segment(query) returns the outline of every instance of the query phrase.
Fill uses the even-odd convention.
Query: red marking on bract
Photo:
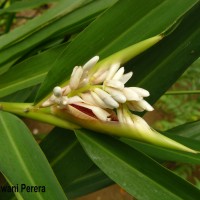
[[[69,105],[77,109],[85,114],[89,116],[97,119],[97,118],[94,114],[91,109],[86,108],[75,104],[71,104]]]

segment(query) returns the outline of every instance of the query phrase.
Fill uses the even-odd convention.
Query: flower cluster
[[[53,95],[46,101],[41,105],[44,107],[48,106],[55,105],[60,109],[65,109],[69,111],[71,106],[90,116],[93,119],[98,119],[104,121],[119,121],[126,124],[132,124],[134,120],[136,120],[136,115],[129,115],[130,111],[137,111],[141,112],[145,110],[148,111],[152,111],[153,107],[149,103],[144,100],[144,97],[148,97],[150,93],[146,90],[138,87],[125,87],[126,82],[131,78],[133,74],[132,72],[124,73],[124,67],[120,67],[120,63],[115,63],[107,67],[100,68],[95,73],[90,73],[90,70],[95,66],[100,57],[96,56],[91,59],[83,66],[77,66],[74,68],[69,81],[67,85],[62,88],[57,85],[53,90]]]

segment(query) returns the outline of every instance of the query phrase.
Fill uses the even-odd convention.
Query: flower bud
[[[85,71],[89,71],[99,60],[99,56],[95,56],[92,58],[84,64],[83,69]]]
[[[94,75],[92,79],[92,83],[95,84],[103,83],[105,80],[108,73],[108,71],[103,71],[105,72],[101,72],[103,73],[98,75],[100,76],[96,76]]]
[[[54,96],[59,97],[63,96],[62,95],[62,91],[61,87],[57,86],[55,88],[54,86],[53,92]]]
[[[111,80],[119,68],[120,67],[120,63],[114,63],[116,64],[112,64],[109,70],[107,75],[106,80]]]
[[[115,74],[112,79],[115,80],[120,80],[122,77],[124,73],[124,67],[121,67]]]
[[[110,95],[106,92],[98,88],[95,88],[94,91],[95,92],[97,93],[99,97],[103,100],[105,104],[113,108],[118,108],[119,106],[119,104],[110,96],[112,95]]]
[[[148,102],[144,100],[141,100],[137,102],[137,105],[147,111],[153,111],[154,109]]]
[[[129,87],[141,96],[144,97],[148,97],[150,94],[148,91],[142,88],[136,87]]]
[[[111,108],[112,110],[112,107],[108,106],[110,105],[105,104],[103,100],[94,92],[91,92],[92,97],[96,103],[96,104],[102,108]]]
[[[126,102],[126,98],[123,93],[123,92],[120,91],[120,90],[108,87],[105,88],[105,89],[117,102],[121,103],[125,103]]]
[[[133,72],[130,72],[125,74],[120,78],[119,82],[120,81],[125,84],[132,76],[133,74]]]
[[[84,102],[83,99],[82,99],[78,96],[74,96],[69,98],[68,99],[68,104],[72,104],[82,102]]]
[[[139,93],[137,93],[133,90],[130,88],[125,88],[122,90],[128,102],[129,101],[137,101],[141,100],[141,97],[137,94]]]
[[[80,67],[76,66],[78,67],[75,67],[72,73],[70,80],[70,88],[74,90],[78,88],[81,78],[82,74],[83,74],[83,70],[81,66]]]
[[[86,92],[88,93],[83,93],[80,95],[83,100],[86,104],[95,105],[93,106],[98,106],[98,105],[93,98],[91,94],[92,93]]]
[[[124,84],[121,82],[117,80],[108,80],[104,82],[104,85],[115,88],[120,89],[120,90],[124,88]]]

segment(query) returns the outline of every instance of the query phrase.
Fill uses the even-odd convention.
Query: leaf
[[[42,82],[47,73],[50,68],[51,64],[55,61],[55,57],[56,57],[65,49],[66,45],[67,44],[62,44],[57,46],[39,54],[29,58],[22,62],[18,64],[17,64],[1,76],[0,83],[0,97],[10,94],[17,91],[37,84]]]
[[[85,173],[92,165],[93,164],[89,158],[85,153],[82,148],[75,136],[73,131],[68,130],[59,128],[54,128],[48,135],[40,144],[40,146],[47,158],[57,178],[62,186],[62,187],[66,192],[66,188],[77,178]]]
[[[66,192],[69,198],[76,198],[89,193],[94,192],[107,186],[108,186],[114,182],[106,176],[101,170],[94,165],[85,173],[85,174],[78,178],[74,181],[66,188]]]
[[[98,167],[114,181],[117,183],[129,193],[138,199],[144,199],[142,200],[151,199],[165,200],[174,199],[172,200],[179,199],[197,199],[200,194],[199,190],[190,184],[166,169],[150,158],[141,153],[134,149],[122,143],[111,137],[97,134],[84,130],[77,130],[76,134],[80,142],[85,150],[89,156]]]
[[[25,25],[20,27],[5,35],[0,37],[1,51],[0,49],[1,58],[0,63],[1,67],[5,63],[23,55],[32,49],[40,44],[57,37],[64,37],[73,33],[81,28],[86,26],[90,22],[101,12],[114,3],[117,0],[103,0],[99,1],[83,0],[69,0],[67,1],[63,0],[54,7],[50,9],[42,15],[35,18]],[[92,2],[87,5],[85,5],[89,2]]]
[[[189,163],[196,164],[200,164],[200,154],[193,154],[181,151],[176,151],[174,150],[161,147],[139,141],[123,138],[120,140],[141,152],[146,154],[156,159],[158,159],[164,161],[166,160],[171,161]],[[182,144],[186,145],[186,146],[196,150],[200,150],[199,146],[200,144],[200,143],[195,141],[195,140],[190,139],[186,139],[182,137],[169,137],[173,135],[166,134],[167,137],[179,142]]]
[[[198,1],[195,0],[186,2],[181,0],[175,2],[170,0],[161,1],[163,0],[149,1],[147,5],[145,0],[138,1],[136,0],[125,0],[123,1],[118,1],[112,8],[107,10],[102,16],[98,18],[80,34],[76,38],[66,49],[63,53],[53,65],[51,70],[48,74],[39,91],[35,102],[37,103],[42,100],[45,96],[49,94],[53,87],[67,79],[66,75],[71,74],[72,68],[77,65],[81,65],[95,55],[99,55],[101,59],[102,59],[124,48],[157,34],[162,32],[173,23],[176,19],[182,15]],[[166,13],[165,17],[162,13]],[[167,9],[170,12],[166,12]],[[120,11],[123,10],[123,13]]]
[[[200,139],[200,121],[194,121],[196,122],[191,122],[178,126],[166,131],[166,132],[170,134],[167,135],[173,134],[171,135],[175,134],[186,138],[191,138],[191,139],[199,141]]]
[[[19,90],[19,91],[14,93],[10,95],[5,96],[1,98],[0,99],[1,102],[24,102],[31,94],[33,90],[33,88],[25,88],[27,89]]]
[[[38,146],[27,127],[16,117],[10,114],[0,111],[0,138],[1,136],[0,145],[0,158],[2,162],[0,164],[0,170],[4,175],[10,184],[10,185],[15,186],[18,184],[19,190],[16,194],[19,199],[53,199],[67,199],[44,155],[41,150]],[[46,189],[45,192],[31,192],[21,191],[21,184],[25,184],[27,186],[45,186]],[[4,193],[0,193],[2,195]]]
[[[61,1],[61,3],[57,4],[54,8],[49,10],[44,14],[30,21],[26,26],[22,26],[17,28],[10,34],[4,35],[1,37],[0,36],[1,49],[5,48],[16,42],[26,38],[35,32],[43,28],[51,22],[56,20],[56,16],[58,18],[66,14],[68,14],[74,10],[78,8],[83,4],[83,0],[76,0],[75,2],[70,0],[71,1]]]
[[[45,4],[58,1],[59,0],[35,0],[27,1],[29,0],[25,0],[23,1],[18,1],[14,2],[8,7],[1,10],[0,11],[0,15],[7,13],[18,12],[26,9],[30,9],[38,7],[44,4]]]
[[[143,88],[147,89],[152,94],[147,98],[148,102],[153,103],[177,80],[180,76],[200,55],[200,45],[196,45],[200,43],[200,29],[198,21],[200,17],[200,5],[198,4],[192,8],[188,15],[185,15],[178,27],[167,37],[163,39],[160,43],[144,53],[133,61],[128,64],[127,69],[134,71],[134,78],[127,83],[131,85],[136,85]],[[193,23],[190,22],[193,21]]]

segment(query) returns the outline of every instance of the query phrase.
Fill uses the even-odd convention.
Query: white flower
[[[53,90],[53,95],[46,101],[41,105],[44,107],[53,105],[57,105],[57,109],[63,109],[67,110],[73,115],[80,118],[80,117],[90,119],[98,119],[103,121],[107,121],[112,120],[111,114],[109,113],[114,113],[115,119],[113,119],[115,122],[117,116],[117,120],[121,123],[128,124],[132,126],[134,125],[134,121],[131,116],[127,110],[136,111],[140,112],[145,110],[152,111],[153,107],[142,98],[149,96],[149,92],[143,88],[135,87],[125,87],[125,83],[133,76],[133,72],[131,72],[124,74],[125,70],[124,67],[120,67],[120,63],[114,63],[109,66],[103,66],[102,68],[98,68],[96,72],[90,73],[90,70],[95,66],[99,59],[99,56],[95,56],[87,62],[83,66],[76,66],[73,70],[68,84],[62,88],[57,85]],[[115,110],[117,108],[117,115]]]

